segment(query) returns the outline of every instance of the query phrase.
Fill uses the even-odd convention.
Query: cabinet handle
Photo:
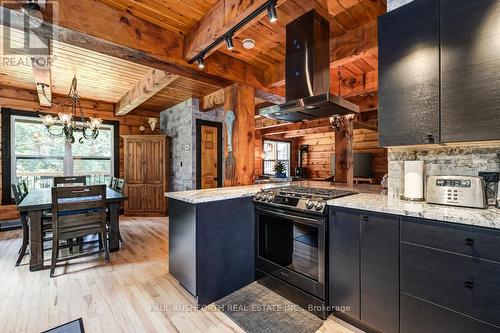
[[[474,282],[472,281],[467,280],[464,284],[465,288],[469,289],[473,289],[474,287]]]
[[[427,134],[427,139],[429,143],[434,143],[434,138],[432,134],[430,133]]]
[[[368,221],[369,217],[366,215],[362,215],[361,218],[363,221]]]
[[[470,246],[474,246],[474,239],[470,238],[466,238],[465,243],[466,245]]]

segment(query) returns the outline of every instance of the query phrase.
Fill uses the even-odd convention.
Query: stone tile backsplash
[[[469,145],[459,146],[419,147],[409,147],[389,148],[388,153],[388,170],[389,174],[388,183],[388,195],[392,197],[399,197],[404,191],[404,160],[424,160],[424,177],[435,175],[462,175],[477,176],[479,171],[500,171],[500,143],[496,143],[489,145],[479,146]]]

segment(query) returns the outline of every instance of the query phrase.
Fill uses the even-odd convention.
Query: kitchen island
[[[307,181],[277,183],[165,193],[169,200],[169,266],[170,272],[184,288],[197,298],[199,306],[209,304],[254,281],[255,271],[255,213],[252,198],[259,190],[292,185],[310,187],[332,188],[339,189],[353,189],[342,185],[333,185],[329,182]],[[359,185],[354,187],[355,192],[380,192],[380,187],[374,186]]]

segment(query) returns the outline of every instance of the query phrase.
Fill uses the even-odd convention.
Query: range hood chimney
[[[285,70],[286,92],[286,103],[261,109],[259,115],[275,119],[293,122],[297,122],[317,118],[322,118],[335,115],[342,115],[359,113],[359,106],[330,93],[330,39],[329,22],[314,10],[312,10],[288,24],[286,28],[286,51]]]

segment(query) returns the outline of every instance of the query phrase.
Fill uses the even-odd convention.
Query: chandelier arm
[[[45,126],[50,136],[55,137],[60,137],[64,135],[65,133],[63,128],[62,127],[60,133],[53,133],[51,130],[52,127],[50,126]]]

